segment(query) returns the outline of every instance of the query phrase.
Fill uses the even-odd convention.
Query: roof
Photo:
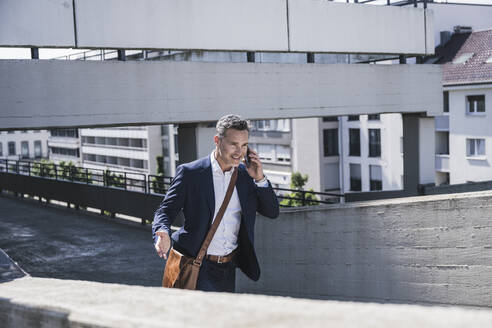
[[[492,55],[492,29],[488,29],[471,33],[463,33],[453,34],[450,40],[445,44],[436,48],[435,56],[426,59],[426,63],[443,64],[443,85],[462,85],[471,84],[492,83],[492,63],[485,63]],[[452,63],[463,55],[473,53],[473,56],[463,63]]]

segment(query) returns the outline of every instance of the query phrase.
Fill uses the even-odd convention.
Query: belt
[[[221,264],[222,263],[227,263],[233,260],[236,254],[237,249],[235,250],[229,254],[224,256],[212,255],[206,255],[206,259],[212,262]]]

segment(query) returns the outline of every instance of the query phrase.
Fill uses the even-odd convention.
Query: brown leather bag
[[[171,248],[166,264],[163,277],[162,284],[163,287],[195,290],[197,284],[200,268],[210,243],[221,221],[232,195],[237,178],[237,168],[234,169],[224,200],[210,229],[208,232],[206,237],[196,258],[189,257],[180,253],[173,248]]]

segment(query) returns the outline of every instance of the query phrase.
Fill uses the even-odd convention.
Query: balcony
[[[436,154],[435,161],[435,167],[436,171],[444,172],[448,172],[450,171],[449,167],[449,163],[450,157],[448,154]]]

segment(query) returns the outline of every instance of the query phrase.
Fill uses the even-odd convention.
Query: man
[[[249,123],[237,115],[227,115],[219,119],[216,127],[217,133],[214,138],[216,148],[210,155],[196,161],[179,166],[167,194],[155,214],[153,225],[153,236],[156,250],[159,256],[165,259],[170,248],[172,238],[173,247],[179,252],[195,258],[223,201],[234,169],[238,169],[238,176],[233,193],[224,215],[207,251],[206,259],[201,265],[197,285],[197,290],[235,292],[235,269],[237,265],[249,278],[255,281],[259,279],[260,271],[254,248],[254,226],[257,211],[266,217],[275,218],[279,215],[279,204],[271,185],[264,175],[262,165],[256,152],[250,149],[249,155],[250,163],[248,168],[241,162],[248,152]],[[185,217],[183,227],[169,237],[171,224],[182,209]]]

